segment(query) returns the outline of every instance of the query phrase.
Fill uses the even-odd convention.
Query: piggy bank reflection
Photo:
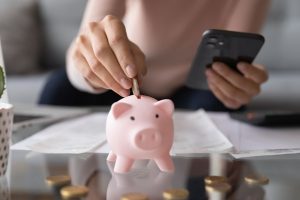
[[[172,117],[174,109],[174,103],[170,100],[166,99],[158,101],[155,99],[147,96],[143,96],[139,99],[133,95],[130,95],[113,104],[107,118],[106,127],[106,131],[107,141],[111,149],[111,151],[106,159],[115,163],[114,171],[118,173],[123,173],[128,172],[131,168],[134,160],[149,159],[153,159],[161,171],[168,172],[174,172],[174,165],[169,153],[173,143],[173,121]]]
[[[123,195],[130,193],[140,193],[146,195],[149,199],[154,200],[158,200],[162,199],[162,195],[163,191],[172,187],[172,180],[174,174],[161,172],[157,167],[154,162],[149,162],[149,164],[143,167],[137,163],[133,169],[128,173],[124,174],[114,173],[113,168],[113,163],[107,162],[109,168],[112,176],[109,183],[107,188],[106,199],[109,200],[114,200],[121,199]]]

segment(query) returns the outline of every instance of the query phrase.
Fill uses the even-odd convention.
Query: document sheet
[[[229,152],[236,158],[293,153],[300,153],[300,128],[274,128],[258,127],[237,121],[230,118],[228,113],[207,113],[202,109],[197,111],[176,111],[174,114],[174,142],[171,151],[171,155],[177,155],[186,156],[203,153],[207,153],[220,152],[220,153]],[[107,113],[100,112],[55,124],[12,146],[12,149],[29,150],[45,153],[50,153],[75,154],[96,152],[99,153],[108,153],[110,149],[107,143],[105,130]]]
[[[90,152],[98,152],[107,153],[109,149],[106,144],[105,126],[107,113],[101,112],[70,120],[53,125],[16,144],[12,146],[12,149],[22,149],[45,153],[69,153],[76,154]],[[232,144],[229,141],[210,119],[204,110],[199,110],[195,112],[186,112],[176,111],[174,115],[174,143],[171,152],[174,154],[190,154],[199,153],[222,152],[228,151],[232,148]]]
[[[231,119],[228,113],[209,113],[209,116],[221,131],[229,140],[233,144],[234,148],[232,154],[236,158],[251,157],[256,156],[275,155],[296,153],[300,153],[300,127],[262,127],[256,126],[242,122]]]

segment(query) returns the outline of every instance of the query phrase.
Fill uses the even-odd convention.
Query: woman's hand
[[[75,65],[86,80],[93,88],[98,89],[103,88],[112,90],[124,97],[129,95],[129,90],[132,86],[131,78],[138,77],[138,78],[146,73],[145,60],[145,56],[138,46],[133,43],[128,39],[125,28],[121,20],[108,14],[101,22],[90,22],[77,38],[72,48],[73,48],[71,55]]]
[[[250,64],[243,62],[238,63],[237,68],[242,74],[242,75],[229,68],[226,64],[218,62],[212,64],[212,68],[207,70],[206,73],[208,85],[211,90],[216,97],[227,107],[233,109],[237,109],[243,105],[248,104],[254,96],[260,93],[260,88],[262,83],[266,82],[268,78],[268,74],[265,68],[260,65]]]

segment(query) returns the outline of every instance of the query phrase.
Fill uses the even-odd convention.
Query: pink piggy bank
[[[174,171],[174,167],[173,162],[169,153],[173,143],[173,121],[172,117],[174,109],[174,105],[172,101],[167,99],[159,101],[153,98],[146,96],[142,96],[139,100],[135,95],[130,95],[113,104],[107,118],[106,127],[106,131],[107,141],[111,149],[111,151],[106,160],[116,162],[113,170],[117,173],[123,173],[128,172],[133,164],[134,160],[141,159],[153,159],[160,169],[161,171],[168,172]]]

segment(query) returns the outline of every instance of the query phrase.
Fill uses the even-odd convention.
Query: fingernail
[[[97,23],[95,22],[90,22],[88,26],[89,26],[89,28],[91,31],[92,33],[97,25]]]
[[[121,96],[124,97],[128,96],[129,95],[129,91],[127,90],[121,90],[120,93]]]
[[[207,69],[205,72],[205,74],[209,77],[210,77],[212,72],[211,73],[211,69]]]
[[[122,78],[120,81],[121,86],[125,89],[130,89],[131,87],[132,86],[130,81],[126,78]]]
[[[238,63],[237,67],[238,67],[239,70],[244,71],[246,70],[247,66],[245,63]]]
[[[218,71],[222,70],[222,68],[221,64],[217,63],[215,63],[212,65],[213,69]]]
[[[136,74],[133,66],[131,65],[127,65],[125,69],[126,69],[126,72],[129,78],[132,78],[136,76]]]

